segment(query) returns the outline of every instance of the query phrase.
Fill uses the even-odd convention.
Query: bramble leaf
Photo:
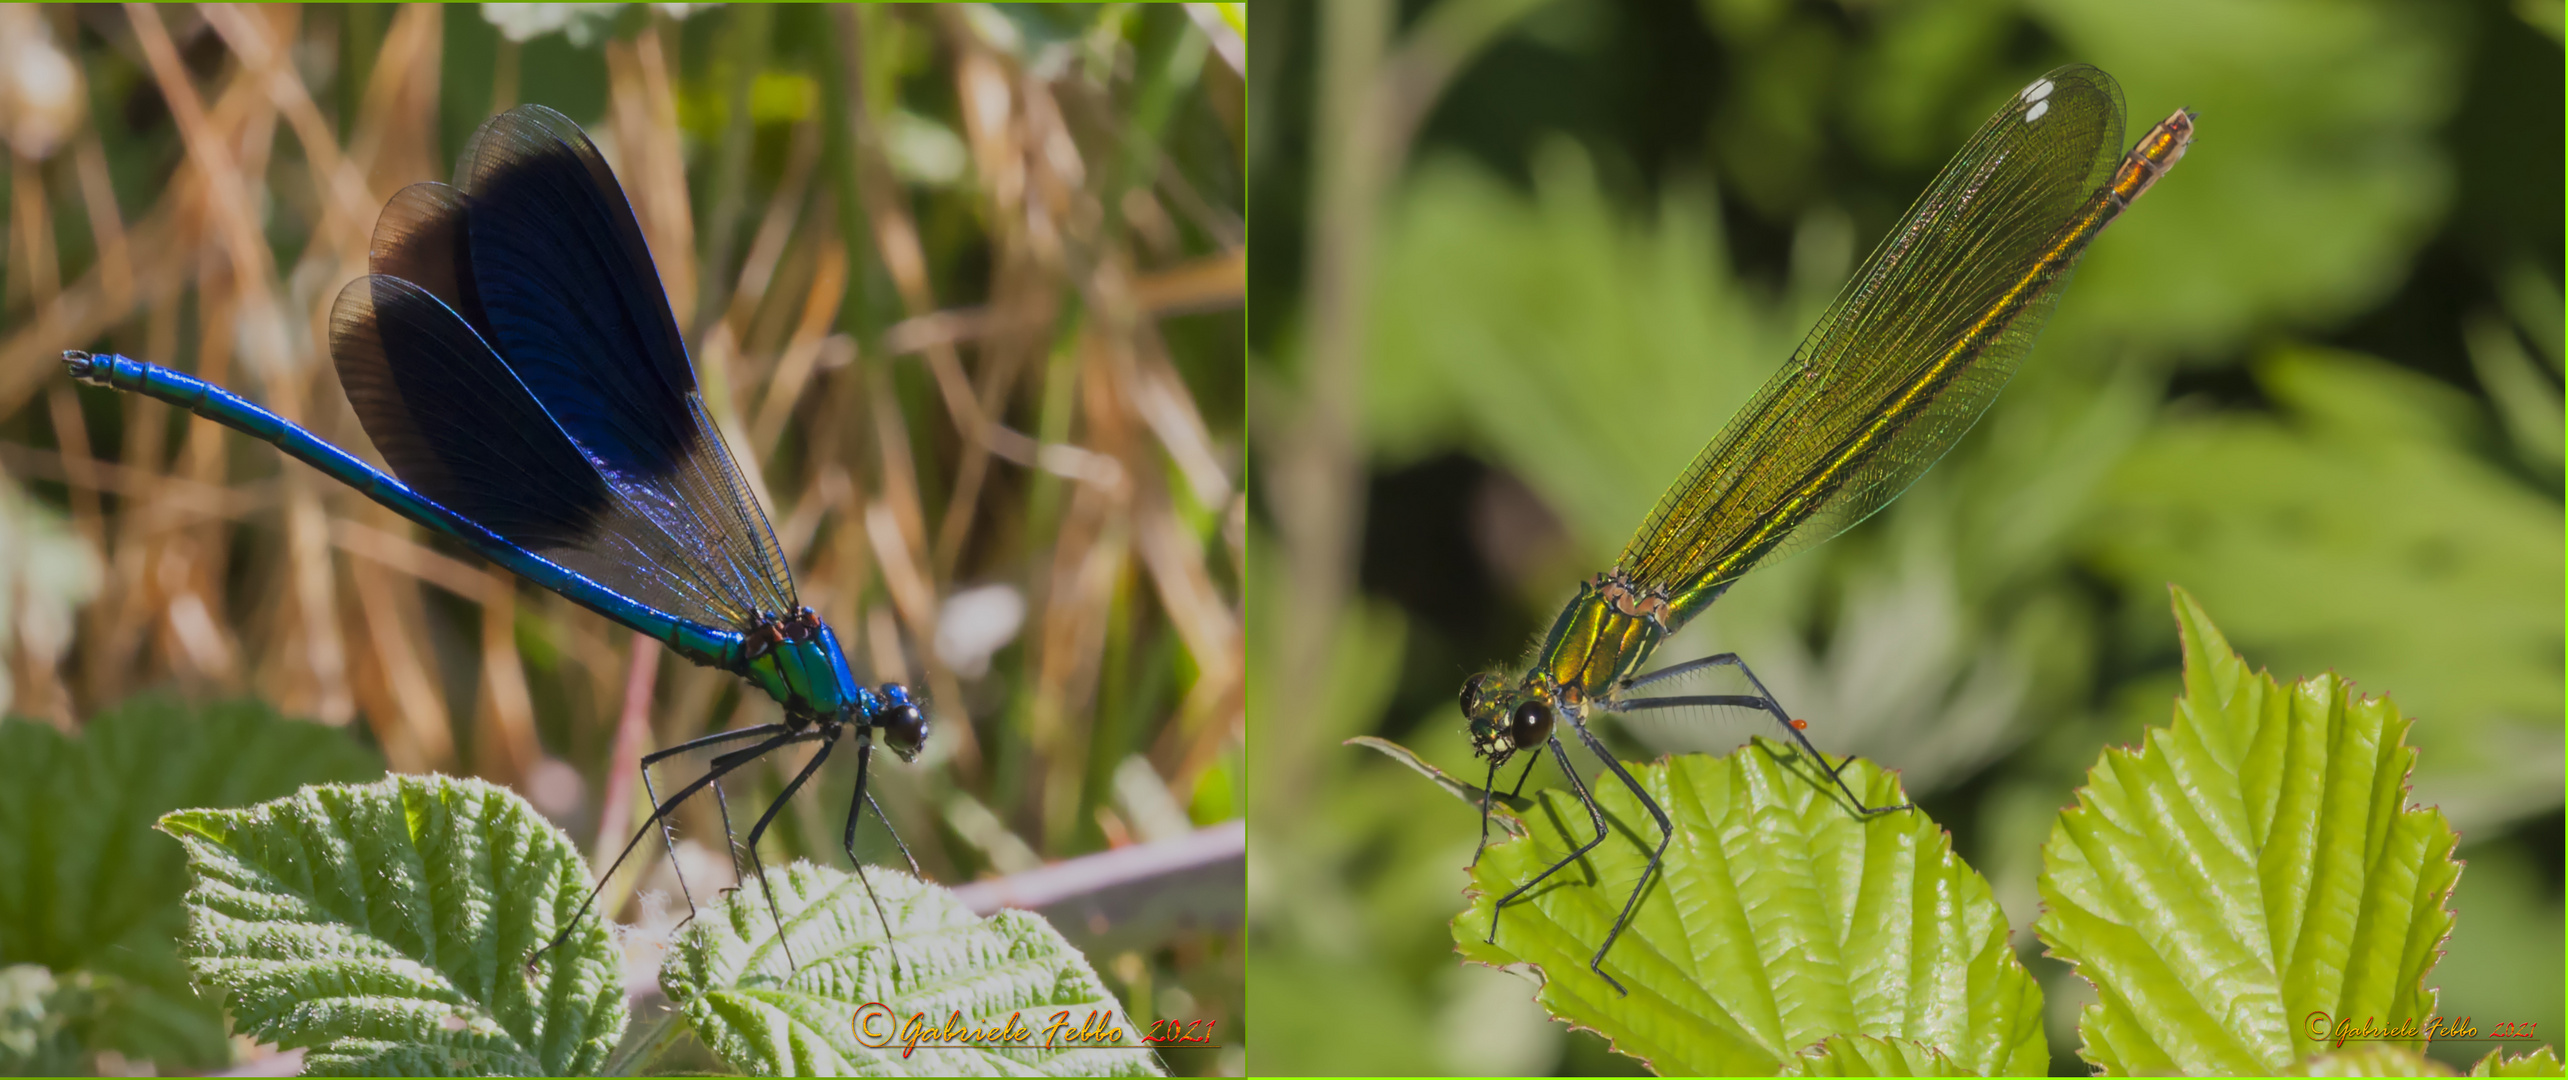
[[[702,1042],[733,1067],[754,1075],[1075,1075],[1158,1076],[1163,1072],[1126,1012],[1082,957],[1040,916],[1012,909],[981,919],[948,890],[878,867],[858,876],[800,861],[766,873],[775,909],[754,882],[731,891],[721,906],[702,910],[673,945],[662,970],[662,986]],[[931,1031],[915,1039],[903,1028],[913,1019]],[[992,1028],[1024,1038],[987,1037]],[[1082,1030],[1102,1038],[1073,1038]]]
[[[313,1075],[573,1075],[597,1070],[627,1022],[621,959],[592,910],[566,942],[530,971],[528,959],[581,904],[591,881],[571,842],[514,793],[483,781],[399,775],[372,784],[318,786],[244,810],[182,810],[163,817],[161,827],[184,844],[193,876],[184,954],[200,982],[221,991],[237,1031],[284,1047],[309,1047],[305,1069]]]
[[[2563,1064],[2551,1045],[2543,1045],[2529,1054],[2516,1057],[2505,1057],[2500,1049],[2493,1049],[2475,1063],[2469,1075],[2477,1077],[2562,1077]]]
[[[2401,741],[2409,723],[2386,698],[2358,698],[2332,673],[2284,686],[2246,666],[2188,594],[2173,591],[2184,647],[2184,692],[2170,727],[2149,730],[2139,751],[2109,749],[2052,830],[2039,885],[2046,910],[2035,926],[2051,954],[2076,965],[2101,998],[2081,1012],[2082,1054],[2105,1071],[2122,1074],[2277,1074],[2301,1069],[2310,1056],[2336,1049],[2322,1038],[2333,1019],[2426,1022],[2436,1002],[2422,982],[2454,920],[2444,906],[2460,870],[2451,857],[2457,838],[2439,810],[2409,806],[2407,784],[2417,753]]]
[[[2009,948],[2007,924],[1985,881],[1952,853],[1948,834],[1916,810],[1857,817],[1789,746],[1762,738],[1728,757],[1685,755],[1630,769],[1675,823],[1661,879],[1653,882],[1603,964],[1630,992],[1621,996],[1587,968],[1643,870],[1659,828],[1610,774],[1592,786],[1611,829],[1603,843],[1507,907],[1490,942],[1491,903],[1594,836],[1586,811],[1569,791],[1545,791],[1540,806],[1522,814],[1531,836],[1491,845],[1474,872],[1473,905],[1451,924],[1464,958],[1494,965],[1531,963],[1544,974],[1539,1000],[1553,1015],[1595,1030],[1667,1075],[1771,1074],[1790,1067],[1822,1072],[1894,1067],[2035,1075],[2047,1068],[2039,990]],[[1904,802],[1894,778],[1860,759],[1847,765],[1844,779],[1874,806]],[[1804,1060],[1804,1049],[1836,1036],[1874,1036],[1866,1043],[1842,1042]]]

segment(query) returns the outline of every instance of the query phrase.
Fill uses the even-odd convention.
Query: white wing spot
[[[2036,121],[2046,113],[2048,105],[2047,101],[2036,101],[2026,113],[2025,122],[2029,124]]]
[[[2055,89],[2055,85],[2050,79],[2039,79],[2024,90],[2021,95],[2023,100],[2029,103],[2041,102]]]

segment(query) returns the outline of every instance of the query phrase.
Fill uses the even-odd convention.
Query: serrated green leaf
[[[1800,1054],[1787,1064],[1786,1075],[1806,1076],[1964,1076],[1975,1075],[1954,1065],[1949,1057],[1930,1046],[1910,1040],[1864,1035],[1834,1035]]]
[[[2503,1056],[2501,1049],[2493,1049],[2476,1062],[2468,1075],[2478,1077],[2563,1077],[2563,1063],[2551,1046],[2543,1045],[2529,1054],[2511,1058]]]
[[[174,945],[184,926],[185,864],[179,848],[151,832],[161,814],[183,806],[237,807],[286,794],[301,784],[379,776],[383,764],[342,730],[282,719],[264,705],[245,701],[194,706],[151,694],[98,714],[74,737],[25,718],[0,720],[0,965],[36,963],[80,983],[89,1012],[77,1025],[89,1047],[156,1062],[166,1069],[219,1067],[230,1058],[220,1009],[191,986]]]
[[[2035,926],[2052,955],[2073,963],[2100,995],[2080,1016],[2086,1058],[2111,1073],[2281,1073],[2329,1047],[2316,1036],[2333,1018],[2425,1021],[2434,1012],[2434,994],[2421,984],[2454,920],[2443,907],[2460,869],[2450,856],[2457,839],[2438,810],[2407,808],[2406,782],[2416,754],[2400,740],[2409,724],[2385,698],[2357,698],[2331,673],[2285,687],[2246,666],[2188,594],[2173,590],[2184,646],[2184,689],[2170,728],[2149,730],[2140,750],[2109,749],[2052,829],[2039,886],[2046,910]]]
[[[570,1075],[595,1071],[627,1022],[620,961],[594,911],[582,915],[578,930],[531,973],[525,962],[582,903],[591,882],[572,843],[513,792],[478,780],[398,775],[373,784],[319,786],[244,810],[185,810],[164,816],[161,827],[184,844],[192,873],[184,954],[200,982],[221,991],[238,1031],[283,1047],[310,1047],[305,1070],[314,1075]]]
[[[1587,967],[1645,866],[1657,829],[1625,787],[1608,777],[1592,786],[1612,830],[1604,843],[1505,910],[1494,944],[1488,941],[1492,902],[1594,835],[1584,808],[1567,791],[1545,791],[1541,807],[1524,815],[1532,836],[1491,846],[1474,871],[1473,905],[1451,924],[1463,957],[1495,965],[1531,962],[1545,974],[1539,1000],[1555,1016],[1595,1030],[1667,1075],[1772,1074],[1793,1064],[1803,1048],[1836,1035],[1912,1040],[1950,1056],[1950,1069],[1975,1073],[2039,1074],[2047,1067],[2039,991],[2007,944],[2007,924],[1985,881],[1953,855],[1948,835],[1920,812],[1905,811],[1858,819],[1790,746],[1761,738],[1728,757],[1685,755],[1630,769],[1676,825],[1664,868],[1604,962],[1630,992],[1619,996]],[[1844,772],[1847,782],[1875,806],[1904,802],[1894,777],[1859,759]]]
[[[662,986],[702,1041],[733,1067],[754,1075],[1078,1075],[1161,1076],[1153,1053],[1138,1044],[1136,1025],[1078,952],[1038,915],[1010,909],[983,920],[950,891],[880,867],[863,877],[800,861],[767,873],[775,909],[753,883],[732,891],[721,906],[701,911],[673,946],[662,969]],[[945,1038],[942,1029],[1004,1029],[1012,1019],[1028,1039]],[[938,1031],[905,1048],[904,1025],[912,1019]],[[1065,1037],[1083,1028],[1116,1032],[1115,1040],[1080,1043]],[[867,895],[867,882],[883,907],[881,916]]]

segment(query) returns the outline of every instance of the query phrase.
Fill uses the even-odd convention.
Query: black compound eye
[[[878,716],[877,723],[883,731],[886,744],[905,761],[912,760],[923,747],[929,732],[929,721],[914,704],[902,704],[892,707]]]
[[[1481,703],[1486,699],[1490,684],[1496,680],[1487,672],[1471,676],[1464,685],[1459,696],[1459,703],[1462,711],[1467,717],[1476,715]]]
[[[1554,725],[1554,716],[1551,708],[1545,702],[1529,700],[1520,704],[1510,716],[1509,739],[1517,749],[1524,749],[1539,745],[1549,738]]]

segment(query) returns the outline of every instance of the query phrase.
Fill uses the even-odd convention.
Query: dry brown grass
[[[603,45],[606,110],[588,122],[630,196],[691,344],[708,405],[766,504],[806,601],[838,629],[860,671],[922,687],[941,716],[930,761],[880,785],[922,862],[951,882],[1165,831],[1114,790],[1116,769],[1137,753],[1179,807],[1235,790],[1243,723],[1237,314],[1246,277],[1237,175],[1239,74],[1200,50],[1201,73],[1095,33],[1040,63],[958,9],[759,13],[828,35],[802,52],[864,61],[814,64],[723,29],[738,8],[695,16],[711,26],[632,16]],[[362,456],[371,453],[326,356],[327,309],[343,283],[363,273],[374,216],[399,186],[448,176],[441,138],[466,8],[136,7],[48,10],[13,34],[50,38],[87,80],[55,146],[12,146],[0,394],[0,467],[62,512],[103,571],[67,637],[14,634],[15,712],[64,725],[148,686],[257,697],[328,724],[362,724],[394,769],[478,775],[516,786],[612,851],[637,810],[629,764],[641,750],[771,716],[773,704],[721,673],[658,660],[629,633],[438,542],[351,490],[224,429],[136,396],[76,391],[60,371],[62,349],[119,351],[222,383]],[[819,90],[813,108],[758,135],[695,146],[678,123],[682,95],[749,90],[739,55]],[[932,645],[956,590],[993,582],[1025,598],[1024,628],[979,677],[951,670]],[[894,106],[948,125],[966,150],[962,179],[934,186],[895,175]],[[1208,179],[1159,147],[1203,138],[1229,139],[1232,166]],[[493,49],[492,107],[517,98],[532,45]],[[723,55],[681,56],[702,39]]]

